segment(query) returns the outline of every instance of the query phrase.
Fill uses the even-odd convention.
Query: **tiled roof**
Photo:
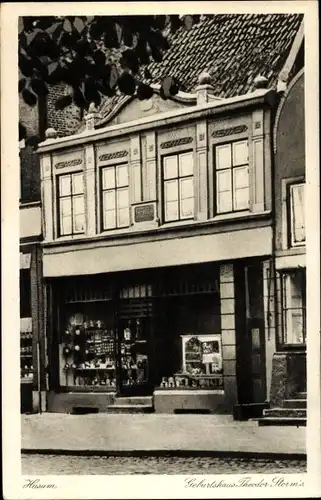
[[[162,62],[149,64],[149,69],[153,77],[153,83],[160,83],[163,77],[169,75],[176,77],[180,85],[180,90],[187,92],[195,91],[200,73],[206,71],[210,73],[215,96],[225,98],[244,94],[254,89],[253,83],[256,76],[260,74],[267,78],[269,87],[274,87],[288,55],[303,18],[301,14],[251,14],[247,15],[221,14],[209,18],[205,17],[189,30],[181,28],[174,34],[169,35],[170,48],[165,54]],[[100,110],[101,124],[107,122],[109,113],[121,99],[120,95],[103,103]]]

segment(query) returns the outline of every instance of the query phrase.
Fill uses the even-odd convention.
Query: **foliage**
[[[150,85],[152,76],[148,68],[149,63],[162,61],[164,53],[170,48],[170,34],[181,28],[191,29],[194,23],[199,21],[200,16],[155,15],[145,16],[114,16],[24,17],[19,19],[19,92],[24,102],[31,106],[35,106],[40,98],[44,98],[48,93],[49,86],[61,83],[66,84],[71,90],[70,94],[60,97],[55,104],[57,110],[61,110],[73,103],[82,110],[87,110],[92,101],[98,108],[103,98],[114,96],[118,92],[127,95],[136,95],[141,100],[150,98],[153,92]],[[179,83],[170,75],[166,75],[161,86],[161,96],[165,99],[177,93]],[[26,131],[22,124],[18,124],[20,138],[26,137]]]

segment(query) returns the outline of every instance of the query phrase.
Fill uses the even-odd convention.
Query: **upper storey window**
[[[163,179],[164,201],[164,218],[165,222],[176,221],[194,218],[194,185],[193,166],[194,168],[193,152],[170,155],[163,158]]]
[[[120,164],[122,165],[104,167],[102,170],[102,199],[103,221],[103,230],[106,230],[125,227],[129,227],[129,185],[128,164]]]
[[[220,214],[225,213],[249,209],[249,154],[248,141],[243,140],[215,146],[214,156],[215,160],[216,182],[216,213]]]
[[[305,185],[303,182],[298,184],[294,184],[290,186],[290,208],[291,230],[291,246],[297,246],[305,244],[305,212],[304,208],[305,190]]]
[[[84,232],[85,217],[84,214],[84,198],[83,173],[79,172],[70,174],[62,175],[58,177],[59,186],[58,195],[59,217],[59,232],[60,236],[79,234]]]

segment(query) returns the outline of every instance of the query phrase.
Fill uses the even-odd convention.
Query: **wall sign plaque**
[[[224,137],[230,135],[239,134],[246,131],[248,129],[247,125],[238,125],[240,126],[230,127],[225,129],[221,129],[213,132],[211,137],[218,138]]]
[[[193,138],[191,137],[185,137],[178,139],[164,142],[160,144],[161,149],[165,149],[183,145],[191,143],[193,140]]]
[[[150,204],[146,205],[137,206],[134,208],[134,212],[135,222],[137,223],[142,222],[153,221],[155,216],[154,211],[154,206],[153,204]]]
[[[71,167],[76,166],[82,164],[82,159],[80,158],[76,158],[72,160],[64,161],[60,162],[55,165],[55,168],[59,169],[62,168]]]
[[[122,158],[127,156],[128,155],[128,151],[127,150],[123,150],[117,152],[104,154],[99,156],[99,161],[108,161],[114,159]]]

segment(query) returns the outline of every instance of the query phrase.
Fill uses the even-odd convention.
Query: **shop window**
[[[283,344],[303,344],[306,340],[306,285],[305,272],[300,270],[287,273],[283,273],[281,276],[282,288],[282,314],[283,336]]]
[[[21,378],[31,380],[33,376],[32,349],[32,329],[31,306],[30,272],[30,269],[22,269],[20,272],[20,358]]]
[[[116,357],[112,310],[111,304],[107,302],[99,303],[93,303],[86,303],[81,306],[66,305],[65,314],[66,314],[65,327],[61,332],[60,337],[59,349],[60,365],[60,386],[101,386],[114,390],[116,387]]]
[[[59,198],[58,202],[59,206],[59,232],[61,236],[77,234],[80,234],[84,232],[85,215],[84,214],[84,198],[83,173],[74,173],[70,174],[62,175],[58,177],[59,183],[59,192],[58,194]]]
[[[248,141],[239,141],[217,146],[216,145],[214,155],[215,159],[216,179],[216,211],[218,214],[245,210],[249,209],[249,168],[248,145]]]
[[[179,154],[167,156],[163,158],[163,167],[164,211],[164,218],[165,222],[175,221],[194,218],[194,181],[193,172],[194,168],[193,155],[192,151],[187,153]]]
[[[291,246],[305,245],[305,205],[304,207],[305,199],[305,186],[304,182],[299,184],[294,184],[290,186],[290,209],[291,231]]]
[[[129,183],[128,164],[123,165],[104,167],[102,170],[102,200],[103,222],[103,230],[107,230],[129,226]]]
[[[185,295],[163,299],[161,308],[163,315],[159,318],[158,327],[161,333],[157,338],[157,355],[158,379],[157,384],[164,389],[178,388],[188,390],[192,388],[205,389],[223,389],[223,372],[220,327],[220,315],[219,294],[208,294],[204,293],[191,296]]]

